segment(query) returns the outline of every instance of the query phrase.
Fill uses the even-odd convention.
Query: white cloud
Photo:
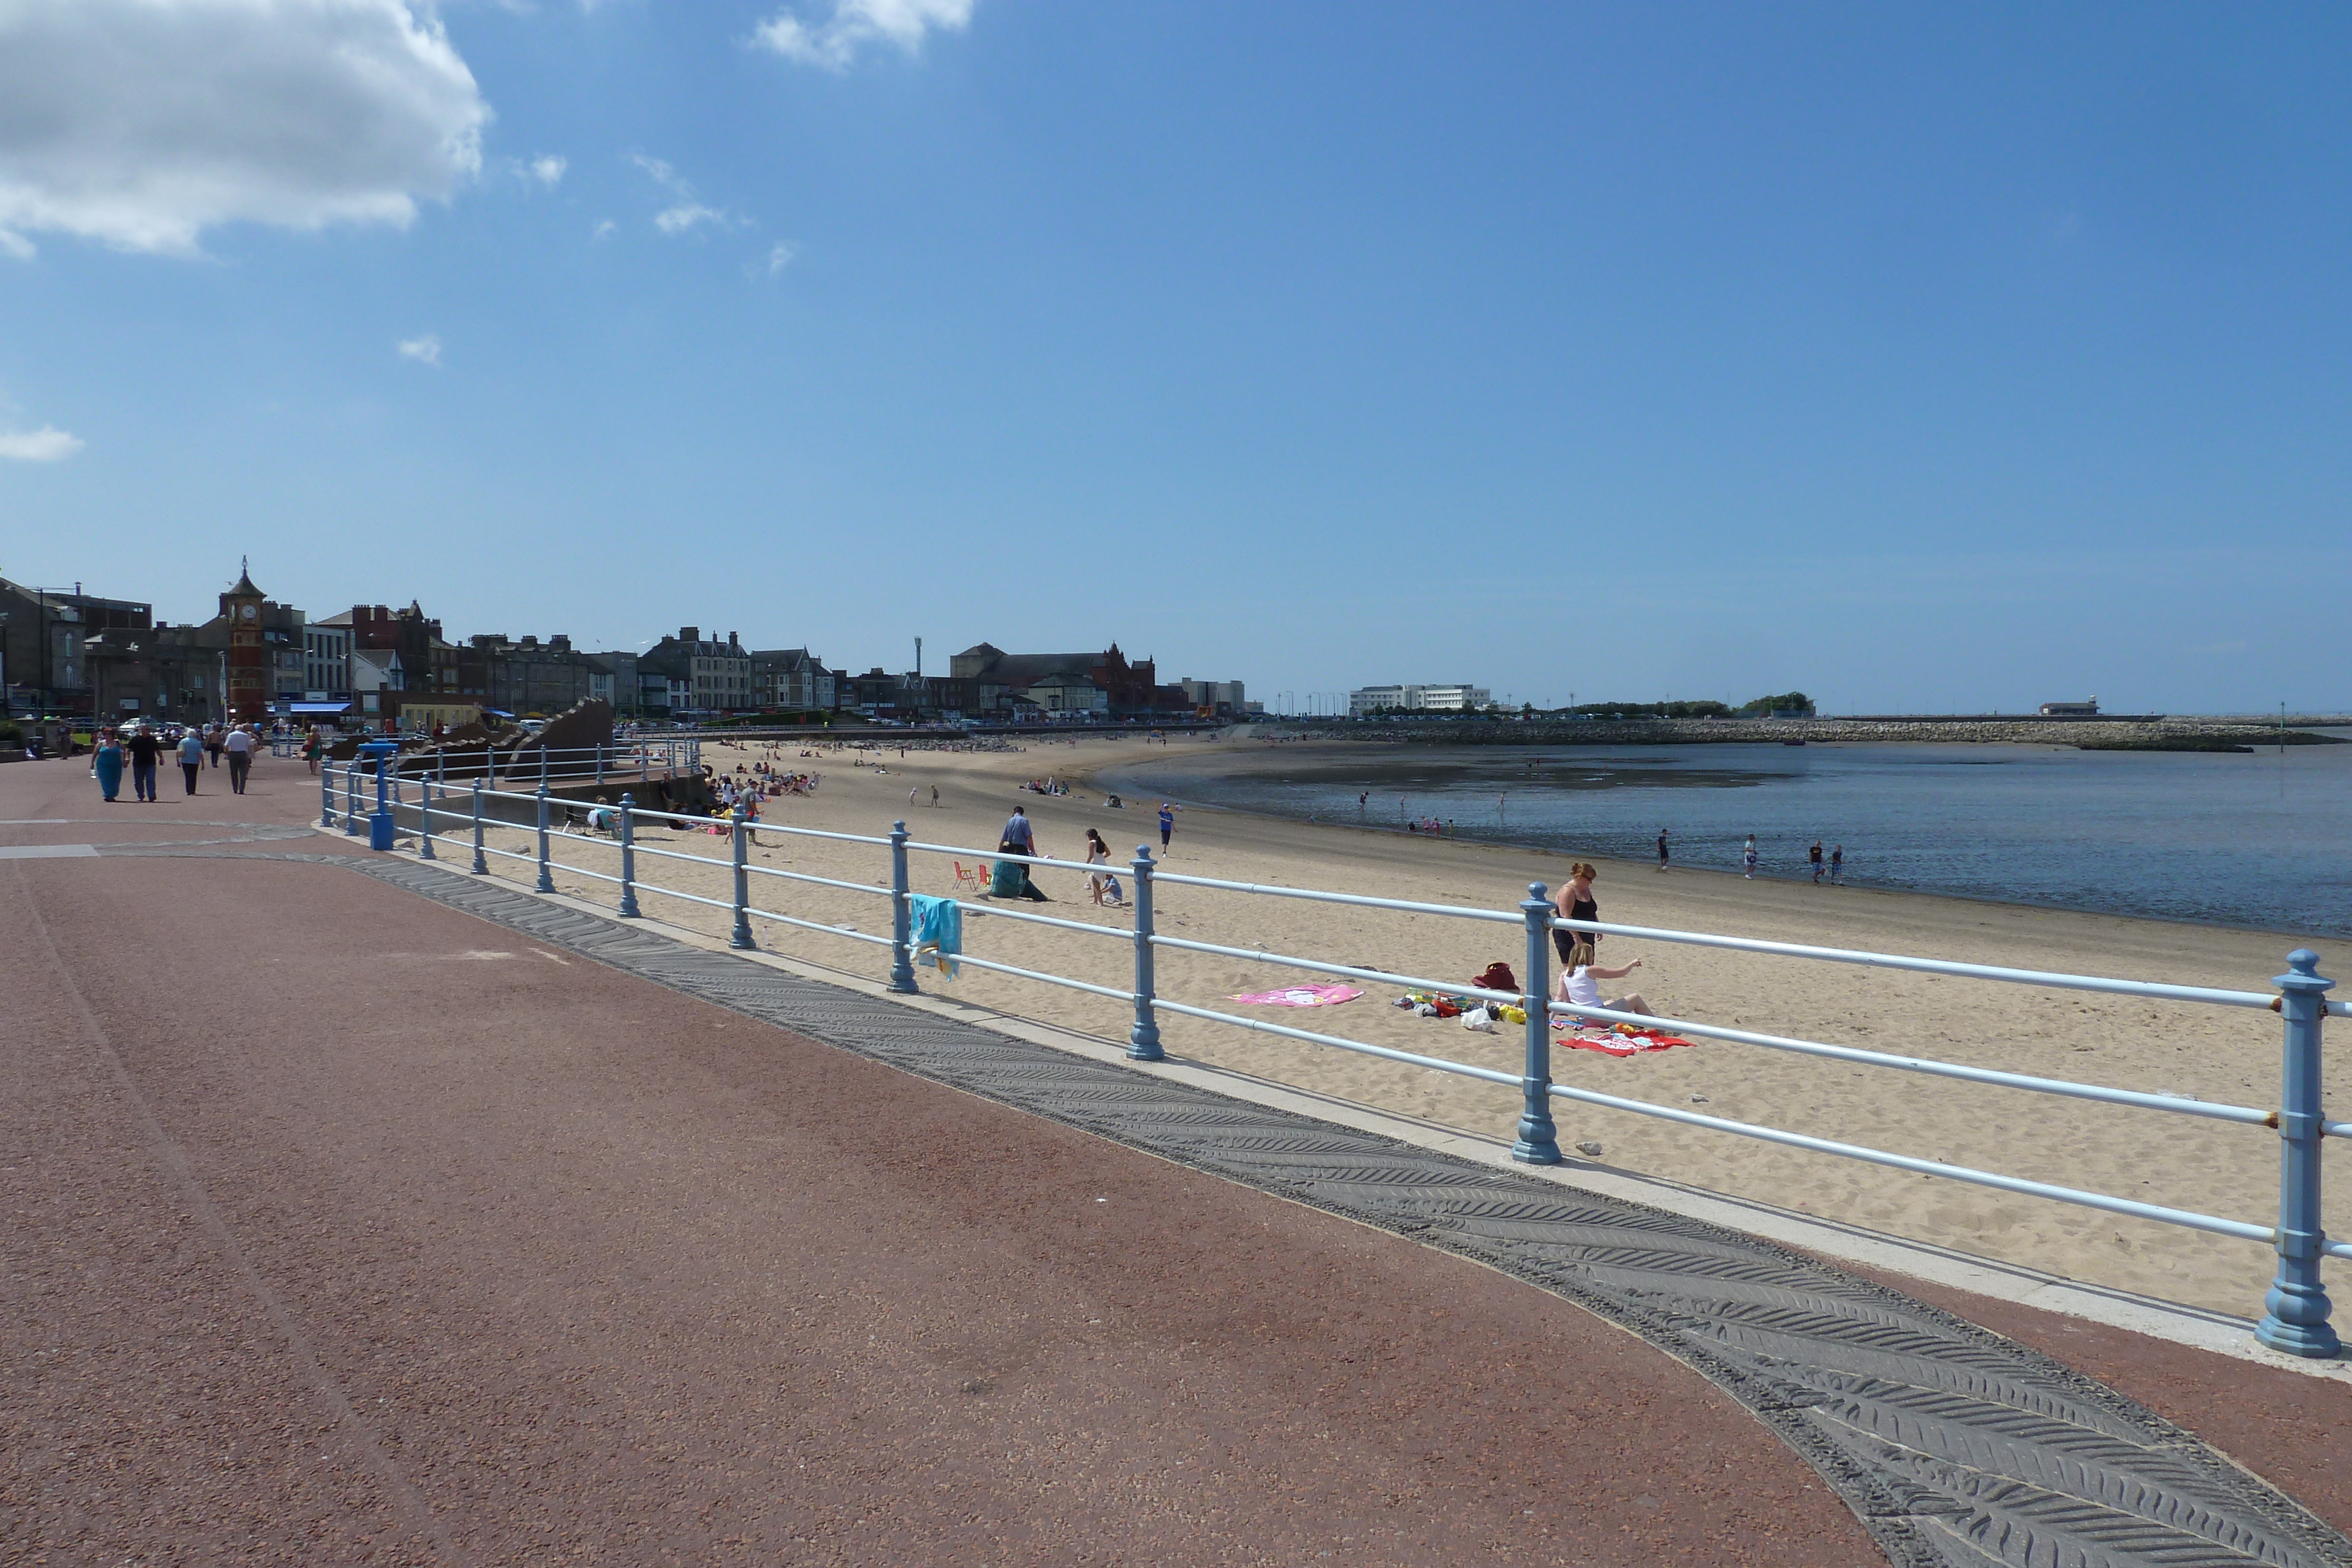
[[[419,198],[443,198],[480,171],[479,137],[491,113],[426,0],[0,0],[0,248],[24,256],[23,231],[53,231],[86,236],[130,250],[193,255],[205,229],[237,221],[310,230],[333,222],[411,222]]]
[[[697,199],[693,187],[678,175],[667,161],[633,153],[632,162],[677,200],[655,216],[655,226],[667,235],[688,232],[700,224],[709,223],[719,227],[731,227],[735,220],[724,210],[707,205]]]
[[[724,226],[727,218],[724,212],[698,203],[688,202],[667,209],[656,214],[654,220],[656,227],[665,234],[676,234],[688,231],[702,222],[713,222]]]
[[[797,253],[794,246],[786,243],[778,243],[771,250],[766,260],[765,268],[766,274],[771,277],[776,276],[793,260]]]
[[[568,168],[568,160],[559,155],[543,155],[533,160],[528,166],[530,173],[543,184],[551,188],[560,183]]]
[[[932,28],[961,32],[968,25],[975,0],[832,0],[832,16],[814,24],[785,11],[757,26],[753,41],[793,61],[839,72],[846,70],[860,48],[868,42],[890,43],[909,55],[919,52],[925,37]]]
[[[16,433],[0,433],[0,459],[43,463],[58,461],[70,456],[83,449],[85,442],[68,433],[47,425],[37,431]]]
[[[437,368],[441,361],[442,344],[436,334],[427,333],[414,339],[402,340],[396,346],[398,355]]]
[[[602,240],[610,236],[616,229],[616,224],[611,219],[604,219],[599,221],[592,231],[592,240]]]

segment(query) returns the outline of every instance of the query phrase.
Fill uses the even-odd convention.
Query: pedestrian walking
[[[1558,914],[1563,919],[1598,923],[1599,917],[1597,901],[1592,894],[1592,882],[1598,872],[1590,863],[1578,861],[1571,863],[1569,879],[1559,889],[1554,900]],[[1552,935],[1563,966],[1570,961],[1572,948],[1580,944],[1588,947],[1601,940],[1599,933],[1571,932],[1554,928]]]
[[[308,764],[308,771],[314,776],[320,772],[320,764],[323,750],[323,743],[317,728],[313,727],[303,747],[303,755]]]
[[[1174,828],[1174,813],[1176,809],[1173,804],[1163,800],[1159,807],[1158,824],[1164,857],[1169,850]]]
[[[1669,847],[1667,831],[1662,826],[1656,841],[1657,861],[1657,871],[1663,873],[1667,871],[1669,860]]]
[[[205,747],[209,757],[211,766],[216,768],[220,766],[225,739],[223,727],[216,725],[209,727],[205,735]]]
[[[930,789],[930,806],[936,810],[940,804],[940,792],[937,786],[933,785]]]
[[[135,795],[140,801],[153,803],[157,797],[157,765],[163,747],[160,737],[152,727],[142,724],[127,743]]]
[[[1825,871],[1823,846],[1820,841],[1814,841],[1810,847],[1809,854],[1812,882],[1817,885],[1822,882]]]
[[[253,737],[243,726],[230,731],[223,739],[223,747],[228,757],[232,792],[240,796],[245,792],[253,756],[255,742]]]
[[[116,734],[111,729],[101,732],[93,754],[92,775],[100,784],[104,801],[110,803],[117,801],[124,767],[124,754]]]
[[[192,727],[184,736],[177,747],[177,756],[184,776],[186,795],[191,796],[197,794],[197,783],[204,763],[204,748],[202,736]]]
[[[1843,867],[1843,848],[1842,843],[1833,847],[1830,859],[1830,882],[1832,885],[1842,885]]]
[[[1758,853],[1754,836],[1750,834],[1747,838],[1743,852],[1744,877],[1753,880],[1758,859]]]

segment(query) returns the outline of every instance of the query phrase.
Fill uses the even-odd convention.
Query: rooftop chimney
[[[680,629],[679,641],[686,643],[695,643],[699,641],[699,628],[693,626],[685,626]]]

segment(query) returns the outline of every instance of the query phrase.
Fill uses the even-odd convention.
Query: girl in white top
[[[1637,957],[1622,967],[1608,968],[1593,966],[1594,948],[1589,940],[1580,940],[1572,946],[1569,965],[1560,979],[1558,998],[1574,1005],[1649,1016],[1654,1011],[1638,992],[1603,1001],[1596,981],[1622,979],[1643,962]]]
[[[1087,832],[1086,862],[1090,867],[1107,865],[1109,859],[1108,847],[1097,830],[1089,828]],[[1104,905],[1109,879],[1106,871],[1090,871],[1089,875],[1091,899],[1096,905]]]

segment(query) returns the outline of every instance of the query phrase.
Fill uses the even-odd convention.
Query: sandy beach
[[[2279,1148],[2267,1130],[1970,1084],[1704,1040],[1692,1047],[1624,1059],[1559,1048],[1555,1081],[1743,1121],[2268,1225],[2273,1218]],[[2280,1029],[2273,1016],[1791,960],[1617,937],[1603,942],[1602,963],[1645,962],[1630,981],[1664,1014],[1834,1043],[2261,1108],[2277,1103]],[[1555,1103],[1561,1145],[1601,1144],[1597,1164],[1663,1176],[2078,1279],[2242,1315],[2256,1314],[2274,1260],[2264,1247],[1565,1102]],[[2352,944],[1862,889],[1832,888],[1602,861],[1596,889],[1603,920],[2126,977],[2266,990],[2293,946],[2315,946],[2326,974],[2346,974]],[[1032,742],[1013,753],[908,752],[705,743],[705,761],[726,771],[755,761],[823,775],[815,793],[770,802],[769,824],[879,836],[903,817],[919,841],[991,851],[1013,806],[1025,806],[1045,855],[1078,859],[1086,828],[1099,828],[1119,862],[1157,836],[1151,800],[1109,810],[1096,779],[1129,766],[1266,750],[1263,741],[1118,737]],[[1191,809],[1180,813],[1169,871],[1500,910],[1565,876],[1568,855]],[[1523,935],[1504,925],[1163,884],[1157,905],[1161,934],[1453,979],[1462,984],[1496,959],[1521,966]],[[1491,1135],[1508,1136],[1519,1108],[1513,1090],[1310,1044],[1163,1015],[1168,1052]],[[1163,998],[1517,1072],[1519,1031],[1481,1034],[1391,1007],[1395,991],[1376,986],[1346,1006],[1314,1010],[1236,1007],[1231,994],[1315,980],[1315,975],[1260,963],[1162,951],[1158,981]],[[968,953],[1124,989],[1132,977],[1129,914],[1093,906],[1076,868],[1036,873],[1053,902],[1018,909],[1101,925],[1103,937],[982,916],[966,919]],[[1124,1040],[1131,1010],[1121,1002],[966,967],[960,980],[920,970],[921,985],[973,1004]],[[762,832],[752,863],[887,889],[889,860],[883,846]],[[755,875],[751,902],[774,913],[887,936],[889,904],[880,895]],[[710,856],[712,866],[641,856],[640,881],[726,899],[726,840],[704,832],[646,831],[645,848]],[[885,951],[840,936],[757,918],[758,941],[773,951],[874,977],[887,971]],[[644,891],[646,915],[723,932],[726,911]],[[911,876],[919,893],[958,893],[953,855],[917,853]],[[556,858],[612,874],[616,849],[568,839]],[[614,885],[558,868],[558,887],[610,907]],[[2347,1104],[2352,1072],[2340,1049],[2328,1067],[2330,1103]],[[1020,784],[1050,775],[1073,784],[1070,795],[1039,796]],[[2352,1231],[2352,1205],[2336,1184],[2330,1228]],[[529,883],[530,865],[494,858],[494,873]],[[527,852],[528,833],[496,831],[492,845]]]

